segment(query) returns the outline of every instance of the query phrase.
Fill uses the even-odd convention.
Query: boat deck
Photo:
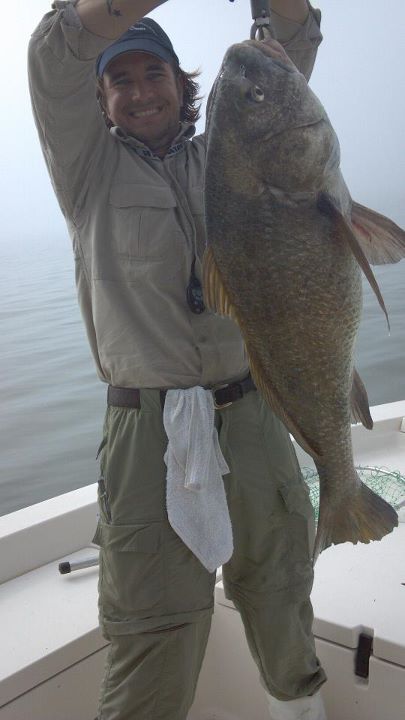
[[[94,720],[99,683],[108,646],[97,627],[97,567],[62,576],[58,571],[59,561],[77,559],[96,552],[89,544],[97,521],[96,489],[93,485],[0,518],[0,600],[2,627],[2,651],[0,659],[0,720]],[[400,527],[380,542],[367,546],[342,545],[325,551],[318,561],[313,597],[318,652],[329,673],[329,683],[324,687],[329,720],[403,720],[405,698],[405,507]],[[224,597],[222,586],[218,581],[213,627],[195,701],[188,720],[262,720],[266,717],[264,692],[249,654],[238,614]],[[405,401],[372,409],[376,429],[371,434],[360,426],[353,427],[355,462],[405,472]],[[369,678],[353,676],[353,665],[361,632],[373,636],[374,644],[369,660]],[[311,465],[309,458],[298,450],[302,466]]]

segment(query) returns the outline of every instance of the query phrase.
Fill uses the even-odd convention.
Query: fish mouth
[[[265,142],[284,135],[292,131],[302,129],[309,127],[315,127],[320,125],[326,122],[325,117],[318,117],[311,120],[296,124],[287,126],[279,130],[274,132],[270,132],[266,134],[262,137],[261,142]]]

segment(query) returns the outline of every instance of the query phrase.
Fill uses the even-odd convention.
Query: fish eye
[[[259,86],[253,86],[249,91],[247,94],[247,97],[257,103],[263,102],[265,97],[264,92]]]

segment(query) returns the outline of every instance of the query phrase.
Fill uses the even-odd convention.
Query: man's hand
[[[290,58],[286,52],[283,46],[276,40],[270,37],[263,40],[250,40],[246,41],[246,43],[258,48],[264,53],[269,56],[275,59],[296,70],[297,70],[295,65]]]

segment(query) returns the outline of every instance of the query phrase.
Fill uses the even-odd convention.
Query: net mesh
[[[405,478],[400,472],[391,470],[381,467],[356,466],[357,473],[361,481],[377,494],[387,501],[391,506],[397,510],[405,506]],[[311,468],[302,468],[302,474],[309,488],[310,498],[315,510],[316,516],[319,514],[319,479],[316,470]]]

